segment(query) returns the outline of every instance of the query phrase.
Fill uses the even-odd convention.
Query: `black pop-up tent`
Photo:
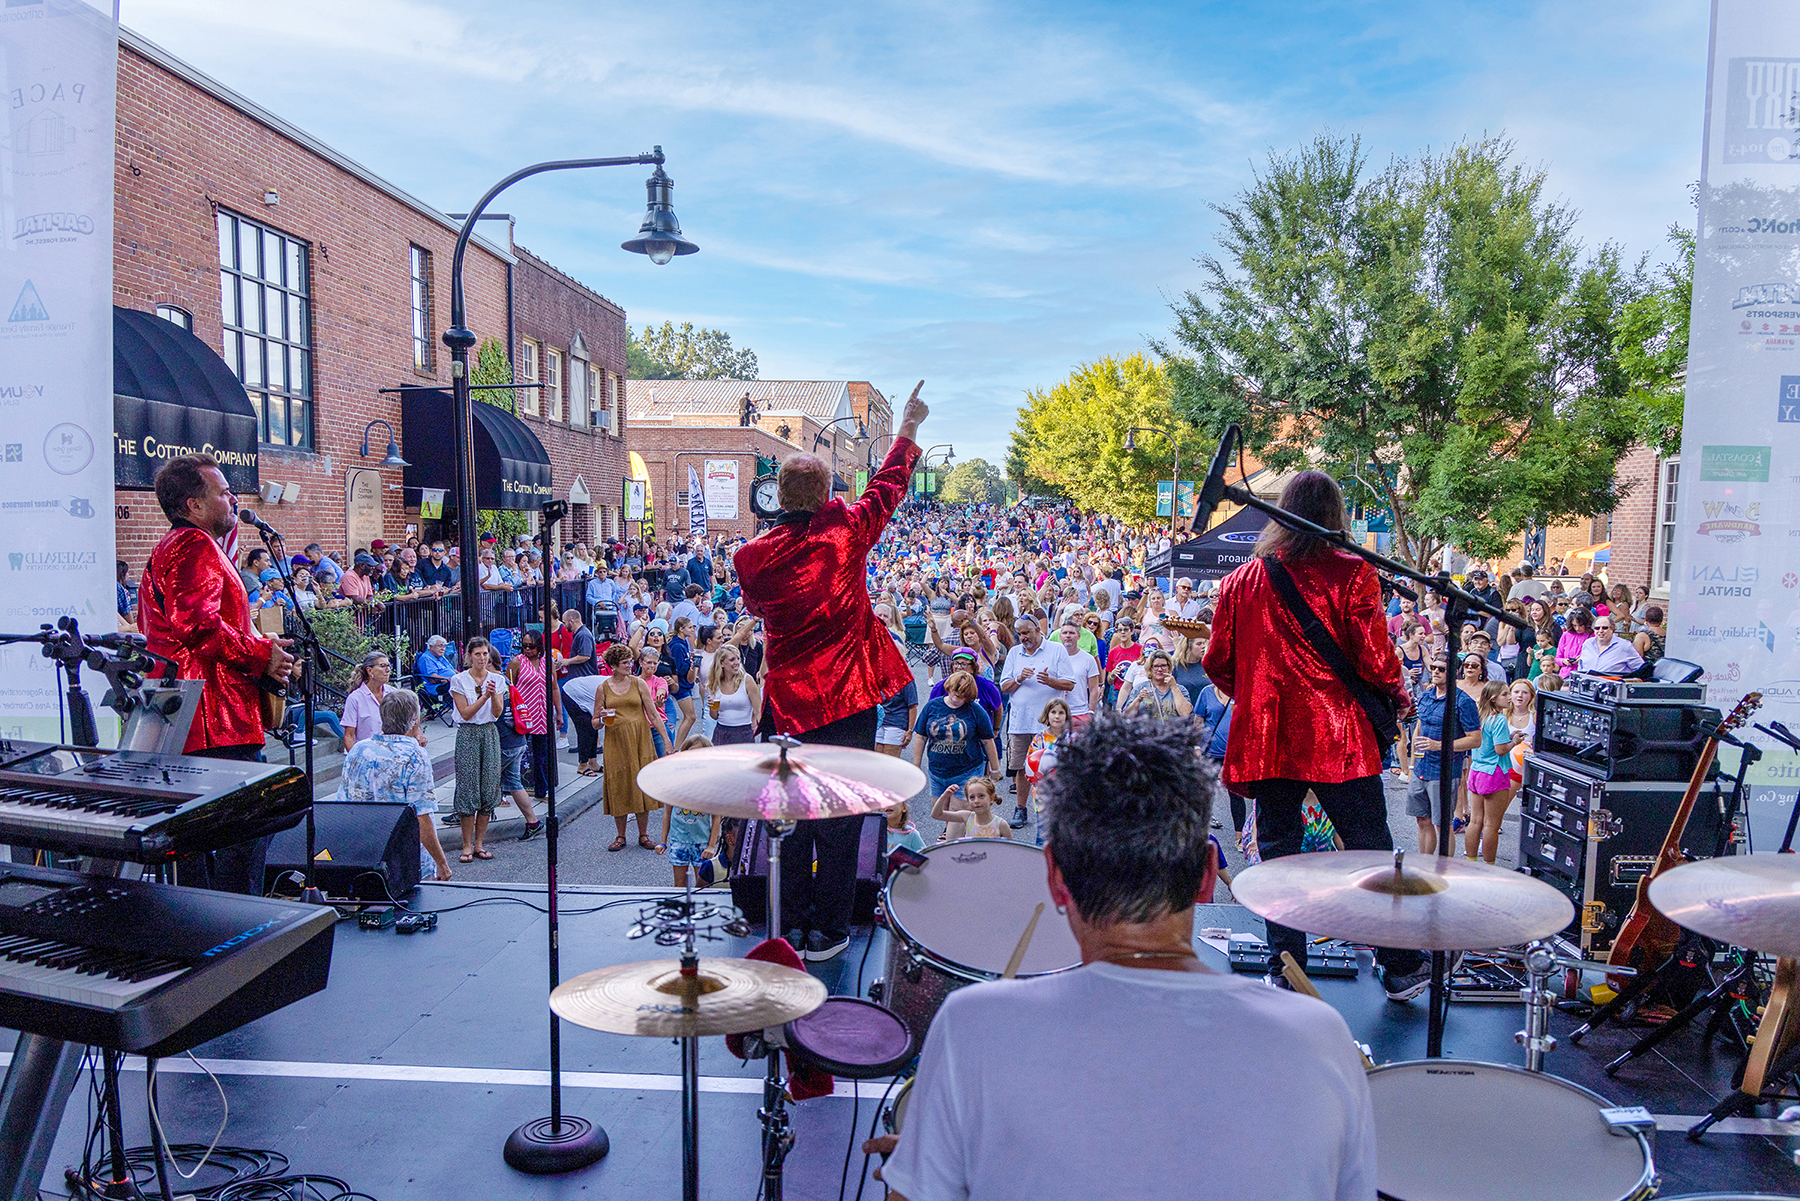
[[[1146,564],[1145,575],[1147,579],[1166,580],[1170,578],[1197,580],[1221,578],[1253,557],[1255,545],[1269,519],[1252,509],[1245,508],[1197,538],[1174,545],[1169,552],[1153,556]]]

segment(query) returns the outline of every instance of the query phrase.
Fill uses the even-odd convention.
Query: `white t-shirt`
[[[597,692],[602,683],[610,677],[610,671],[604,674],[597,674],[559,681],[558,688],[560,695],[568,697],[580,708],[592,715],[595,709]]]
[[[1097,659],[1090,652],[1078,649],[1071,654],[1065,646],[1063,651],[1071,666],[1075,686],[1066,696],[1072,716],[1081,716],[1091,712],[1089,701],[1089,680],[1101,674]]]
[[[1132,968],[1100,962],[1048,977],[973,985],[952,993],[929,1028],[898,1147],[882,1171],[886,1183],[911,1201],[1181,1197],[1186,1201],[1280,1198],[1285,1201],[1369,1201],[1377,1191],[1373,1113],[1363,1065],[1342,1017],[1322,1002],[1234,976]],[[1216,1153],[1196,1160],[1195,1130]]]
[[[470,703],[477,701],[477,686],[471,673],[463,670],[453,677],[450,686],[451,693]],[[460,710],[452,705],[452,717],[455,724],[483,724],[496,722],[498,718],[491,705],[483,704],[476,712],[476,716],[468,719],[463,718]],[[489,669],[483,682],[483,690],[488,680],[496,684],[495,695],[499,698],[503,709],[508,689],[507,680],[503,674]]]
[[[1026,667],[1037,668],[1037,675],[1011,692],[1007,732],[1011,734],[1036,734],[1043,728],[1039,715],[1051,699],[1070,699],[1070,694],[1041,682],[1044,675],[1066,680],[1074,678],[1074,670],[1060,643],[1044,639],[1035,654],[1027,654],[1022,643],[1015,645],[1008,651],[1000,676],[1001,681],[1014,678]]]

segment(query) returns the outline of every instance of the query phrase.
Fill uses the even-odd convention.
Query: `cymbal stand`
[[[1520,990],[1520,996],[1526,1007],[1526,1029],[1515,1033],[1515,1041],[1525,1049],[1526,1071],[1543,1072],[1545,1055],[1556,1048],[1557,1040],[1549,1034],[1549,1013],[1555,1005],[1555,994],[1547,983],[1559,968],[1585,969],[1593,966],[1589,961],[1557,955],[1548,940],[1538,940],[1526,945],[1523,960],[1528,982],[1527,987]],[[1621,974],[1633,974],[1632,969],[1622,969]]]
[[[785,1109],[785,1081],[781,1075],[780,1048],[766,1037],[763,1041],[767,1059],[763,1103],[758,1113],[763,1125],[763,1192],[767,1201],[783,1201],[783,1163],[793,1144],[793,1134]],[[768,917],[768,938],[783,937],[780,912],[781,888],[781,843],[796,828],[793,821],[766,821],[769,838],[768,895],[766,909]],[[797,738],[777,734],[766,740],[780,748],[779,772],[784,778],[792,772],[787,759],[789,751],[803,745]]]
[[[683,984],[683,1000],[689,1004],[707,989],[699,977],[696,938],[717,939],[726,934],[739,937],[749,935],[749,925],[735,907],[694,902],[692,887],[692,870],[683,898],[662,900],[640,911],[639,920],[627,934],[632,940],[652,934],[658,946],[681,946],[680,971]],[[698,1157],[699,1039],[691,1035],[677,1040],[682,1044],[683,1201],[698,1201]]]

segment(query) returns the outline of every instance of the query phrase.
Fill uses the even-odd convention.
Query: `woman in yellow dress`
[[[603,778],[605,812],[615,818],[618,834],[607,850],[616,852],[626,847],[628,815],[638,814],[639,846],[649,850],[661,849],[649,836],[650,814],[661,806],[646,796],[637,785],[638,770],[656,759],[650,724],[656,709],[644,681],[631,672],[635,652],[626,643],[614,643],[603,657],[611,675],[601,683],[593,721],[604,729]]]

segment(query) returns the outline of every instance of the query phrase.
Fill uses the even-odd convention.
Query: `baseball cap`
[[[378,551],[386,549],[388,545],[383,539],[378,538],[371,541],[370,546],[370,551]]]
[[[966,658],[973,660],[978,658],[977,653],[970,649],[964,648],[953,652],[951,656],[952,661],[961,658]]]

